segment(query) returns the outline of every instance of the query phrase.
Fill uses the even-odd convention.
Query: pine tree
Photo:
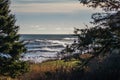
[[[21,53],[25,52],[26,49],[25,48],[23,44],[21,44],[23,43],[19,41],[19,35],[17,33],[19,29],[19,26],[16,26],[15,23],[16,22],[15,15],[11,14],[11,12],[9,8],[10,4],[10,0],[0,0],[0,75],[14,77],[18,76],[28,71],[28,64],[25,62],[19,60]]]
[[[81,66],[82,67],[86,64],[92,59],[99,56],[99,55],[103,55],[103,56],[109,53],[112,53],[115,49],[120,50],[120,1],[118,0],[79,0],[81,4],[87,5],[88,7],[97,8],[97,7],[101,8],[104,12],[100,13],[95,13],[90,17],[94,20],[91,22],[94,26],[90,28],[86,25],[87,28],[83,29],[75,29],[75,31],[74,31],[76,35],[77,37],[78,35],[78,41],[77,48],[81,50],[81,51],[85,51],[83,50],[91,48],[93,49],[91,53],[93,56],[89,59],[84,62],[83,63]],[[120,51],[117,52],[120,54]],[[80,32],[80,34],[77,33]]]
[[[120,78],[120,69],[119,71],[120,65],[120,61],[119,63],[120,57],[120,0],[79,0],[81,4],[85,5],[89,7],[96,8],[98,7],[102,9],[104,11],[102,12],[92,14],[91,18],[94,20],[91,22],[94,26],[89,28],[86,24],[86,27],[88,28],[82,29],[77,29],[76,27],[74,32],[77,37],[78,35],[78,43],[76,44],[78,49],[82,51],[84,51],[86,48],[87,50],[91,48],[92,50],[90,53],[92,56],[89,58],[82,60],[81,58],[81,61],[83,61],[80,65],[80,69],[83,69],[85,66],[90,67],[91,71],[91,73],[88,73],[89,77],[87,76],[83,76],[89,78],[87,79],[82,79],[85,80],[90,80],[88,79],[97,80],[119,80]],[[92,75],[94,76],[91,76]]]

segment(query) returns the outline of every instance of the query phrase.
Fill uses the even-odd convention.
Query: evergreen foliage
[[[82,68],[85,65],[92,59],[99,56],[100,55],[104,56],[111,53],[117,54],[116,53],[120,54],[120,1],[118,0],[79,0],[81,4],[86,5],[89,7],[95,8],[99,7],[99,8],[103,9],[104,12],[99,13],[95,13],[90,17],[94,20],[91,22],[94,26],[95,27],[90,27],[90,28],[86,25],[87,28],[83,29],[79,29],[75,28],[74,32],[77,37],[78,35],[78,43],[76,44],[77,49],[81,50],[82,51],[91,49],[92,51],[89,52],[93,55],[93,56],[87,60],[85,60],[81,66]]]
[[[15,15],[11,14],[11,12],[9,8],[10,4],[10,0],[0,0],[0,75],[15,77],[20,75],[28,71],[28,64],[25,62],[19,60],[21,53],[25,52],[26,50],[23,44],[21,44],[23,43],[19,41],[19,35],[17,33],[19,29],[19,26],[16,26],[15,23],[16,22]]]

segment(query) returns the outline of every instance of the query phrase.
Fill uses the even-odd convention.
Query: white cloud
[[[33,3],[31,2],[27,3],[27,4],[22,2],[12,3],[11,7],[12,11],[13,12],[17,14],[20,13],[20,14],[23,13],[28,13],[24,15],[17,15],[18,23],[20,23],[21,27],[19,33],[26,34],[26,33],[33,34],[63,34],[73,33],[74,28],[72,28],[78,26],[76,27],[82,26],[81,23],[82,22],[84,21],[83,16],[86,16],[86,14],[82,15],[79,13],[83,13],[80,11],[83,11],[85,13],[91,12],[95,12],[95,10],[88,8],[80,4],[78,0],[78,4],[77,2],[64,2],[66,3],[62,2],[63,3],[58,2],[54,3],[35,3],[37,2]],[[30,15],[31,13],[48,13],[46,14],[53,13],[61,13],[66,14],[67,12],[68,16],[66,17],[62,16],[62,17],[58,15],[58,16],[57,18],[55,14],[55,17],[51,17],[50,16],[51,20],[50,22],[49,16],[51,15],[42,15],[42,17],[38,16],[38,18],[36,18],[36,15],[32,15],[30,16],[35,16],[35,19],[29,18],[30,17],[25,15],[29,14]],[[78,16],[82,16],[81,19],[77,19],[81,17],[76,17]],[[80,22],[75,19],[81,20]],[[27,0],[30,1],[34,1],[32,0]],[[71,13],[75,13],[76,14],[71,14]],[[26,0],[22,0],[20,1],[24,1]],[[38,14],[40,15],[42,14]],[[87,22],[87,19],[86,20]],[[78,22],[75,22],[76,21]],[[32,25],[34,26],[31,26]]]
[[[72,2],[80,2],[77,0],[15,0],[11,2],[20,3],[28,3],[26,4],[33,3],[59,3]]]
[[[74,3],[70,2],[68,3],[37,3],[23,4],[15,4],[11,5],[12,11],[16,13],[16,12],[21,13],[60,13],[73,12],[81,10],[88,10],[90,9],[84,6],[79,4],[80,3]]]

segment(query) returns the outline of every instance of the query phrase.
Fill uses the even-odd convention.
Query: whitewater
[[[26,34],[22,35],[21,36],[20,40],[23,41],[24,44],[26,44],[25,46],[27,50],[26,52],[22,54],[20,59],[26,61],[30,61],[36,63],[40,63],[47,60],[51,59],[55,59],[58,58],[59,51],[60,53],[67,45],[71,45],[77,38],[74,37],[76,36],[68,35],[33,35],[35,34],[28,35],[24,35]]]

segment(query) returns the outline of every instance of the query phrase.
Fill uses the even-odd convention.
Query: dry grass
[[[69,61],[66,62],[62,60],[50,61],[45,62],[40,64],[30,64],[31,71],[28,73],[16,79],[13,79],[16,80],[90,80],[88,79],[95,80],[120,80],[120,55],[111,55],[106,58],[107,59],[102,60],[102,62],[99,62],[99,57],[97,61],[96,58],[90,61],[90,63],[85,66],[84,65],[84,69],[80,70],[78,66],[79,63],[79,66],[81,62],[79,60],[73,59]],[[80,58],[84,59],[88,58],[92,56],[91,54],[83,54],[85,55],[81,55]],[[1,77],[0,76],[0,80],[13,80],[9,78]]]
[[[66,75],[65,76],[72,73],[70,72],[75,69],[76,66],[77,68],[77,64],[79,61],[78,60],[74,60],[66,62],[65,62],[62,60],[58,60],[54,61],[50,61],[39,64],[31,64],[31,71],[25,75],[19,78],[22,80],[27,80],[25,79],[30,80],[54,80],[52,79],[56,80],[60,80],[57,78],[61,76],[62,78],[62,75]]]
[[[84,54],[79,56],[81,57],[79,58],[83,59],[87,59],[93,56],[92,54]]]

